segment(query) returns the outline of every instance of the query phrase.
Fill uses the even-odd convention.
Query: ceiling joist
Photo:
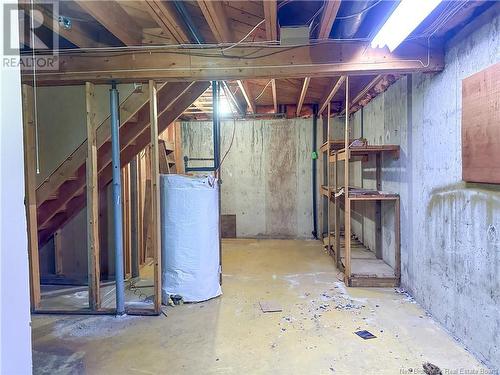
[[[356,96],[351,102],[349,106],[350,108],[356,105],[366,96],[368,92],[376,86],[384,77],[384,75],[377,75],[374,79],[369,82]],[[340,113],[339,115],[343,115],[345,112],[345,107]]]
[[[256,113],[256,106],[254,101],[252,97],[247,83],[241,80],[237,80],[237,83],[247,103],[249,111],[252,113]]]
[[[299,98],[297,103],[296,116],[299,117],[301,112],[304,101],[310,82],[310,77],[305,77],[307,78],[304,78],[303,84]]]
[[[276,80],[274,79],[271,80],[272,92],[273,102],[274,112],[277,113],[278,113],[278,106],[277,97]]]
[[[94,18],[110,32],[126,45],[130,46],[141,45],[142,43],[142,31],[138,24],[134,20],[116,1],[96,1],[78,0],[77,2],[80,7]]]
[[[320,103],[320,107],[318,113],[320,113],[321,114],[330,103],[332,99],[339,90],[343,84],[346,79],[346,76],[342,76],[336,80],[336,82],[330,90],[329,89]],[[332,80],[332,85],[334,81],[335,80]]]
[[[105,47],[106,45],[96,41],[96,35],[94,35],[84,26],[80,20],[72,19],[71,28],[60,27],[58,18],[48,9],[39,4],[33,4],[34,9],[40,12],[43,16],[43,25],[76,46],[79,47],[93,48],[98,47]],[[19,7],[24,10],[27,15],[31,14],[31,6],[27,3],[19,2]]]
[[[168,2],[164,2],[159,0],[145,0],[145,6],[152,17],[165,33],[172,35],[172,36],[178,44],[188,43],[190,40],[187,34],[184,29],[183,25],[177,21],[178,17],[175,13],[171,6]]]
[[[319,26],[318,39],[324,39],[329,37],[331,31],[340,6],[341,2],[340,0],[325,0],[324,8],[320,22]]]
[[[278,41],[278,33],[277,10],[277,0],[269,0],[271,1],[264,0],[263,3],[264,13],[265,19],[266,39],[269,41]]]
[[[213,34],[218,42],[220,43],[233,41],[233,36],[224,7],[224,3],[222,1],[198,0],[198,4]]]

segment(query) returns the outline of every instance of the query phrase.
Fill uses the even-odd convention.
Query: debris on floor
[[[354,333],[365,340],[370,339],[376,338],[377,337],[370,332],[366,330],[355,331]]]
[[[183,305],[184,301],[182,296],[175,294],[177,295],[171,295],[170,298],[174,304],[175,305]]]
[[[442,373],[441,369],[437,366],[429,362],[427,362],[423,364],[423,369],[425,374],[430,375],[442,375]]]
[[[261,307],[262,312],[266,313],[269,312],[280,312],[282,311],[282,307],[275,301],[259,301],[260,309]]]

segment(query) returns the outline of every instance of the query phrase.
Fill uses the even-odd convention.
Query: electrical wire
[[[271,84],[272,80],[273,79],[269,80],[267,84],[264,87],[258,96],[256,96],[255,101],[257,101],[263,94],[267,88],[270,84]]]
[[[265,22],[265,19],[263,19],[250,30],[241,40],[226,48],[222,49],[222,52],[226,51],[235,47],[240,44],[248,37],[261,25]]]
[[[221,168],[223,163],[230,151],[232,147],[234,140],[235,136],[236,120],[233,113],[233,128],[231,140],[230,144],[222,159],[216,172],[218,173]]]

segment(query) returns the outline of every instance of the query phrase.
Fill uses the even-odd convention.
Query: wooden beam
[[[43,25],[47,28],[51,30],[70,42],[79,47],[91,48],[98,47],[103,47],[107,45],[96,41],[98,35],[93,35],[83,23],[77,19],[72,19],[71,28],[67,29],[59,25],[58,18],[47,8],[37,3],[33,4],[34,9],[40,12],[43,16]],[[28,3],[19,2],[20,9],[24,10],[27,15],[31,14],[31,5]]]
[[[340,0],[325,0],[325,7],[323,11],[319,26],[318,39],[322,39],[329,38],[330,33],[332,29],[333,24],[337,15],[341,2]]]
[[[331,89],[326,92],[323,98],[320,103],[319,113],[322,113],[327,106],[331,101],[334,96],[338,91],[346,79],[346,76],[342,76],[337,79],[337,80],[335,84]],[[335,80],[332,80],[332,85],[334,81]]]
[[[90,310],[98,310],[100,307],[100,257],[99,234],[99,213],[98,178],[97,155],[97,132],[95,88],[93,84],[87,82],[85,87],[86,93],[86,112],[87,134],[87,154],[86,171],[87,219],[87,238],[88,272],[89,306]]]
[[[22,85],[23,109],[23,130],[24,152],[24,160],[25,166],[24,170],[25,186],[25,203],[27,223],[28,250],[30,273],[30,289],[31,307],[32,311],[36,310],[40,304],[40,283],[39,260],[37,216],[37,210],[35,189],[36,183],[35,166],[36,162],[35,157],[36,153],[35,132],[35,114],[33,105],[34,99],[33,87],[26,85]]]
[[[278,108],[277,95],[276,84],[276,80],[274,79],[271,80],[272,90],[273,101],[274,111],[276,113],[278,113]]]
[[[300,95],[298,100],[296,112],[296,116],[299,117],[301,112],[304,101],[307,91],[310,81],[310,77],[305,77],[303,83],[303,84]]]
[[[252,97],[247,83],[241,80],[237,80],[237,83],[247,103],[249,111],[252,113],[256,113],[256,108],[255,103]]]
[[[102,25],[127,46],[142,45],[142,31],[140,27],[128,13],[114,0],[98,1],[77,0],[78,5],[85,11],[98,21]]]
[[[369,82],[356,96],[352,101],[349,106],[352,107],[356,105],[366,96],[368,92],[378,84],[384,77],[384,75],[377,75],[374,79]],[[345,112],[345,107],[340,113],[339,115],[343,115]]]
[[[349,74],[368,75],[391,73],[427,72],[442,70],[444,65],[442,49],[433,47],[428,50],[427,42],[412,40],[404,43],[392,53],[385,49],[373,49],[365,42],[344,42],[332,41],[305,46],[293,47],[235,47],[224,53],[217,49],[160,48],[156,47],[144,48],[138,51],[96,52],[80,52],[60,55],[54,59],[60,68],[52,71],[37,70],[37,81],[39,85],[55,85],[81,83],[86,81],[99,82],[108,82],[113,79],[123,82],[145,82],[149,79],[187,81],[297,78],[310,77],[329,77]],[[32,67],[21,65],[25,81],[29,81]]]
[[[269,41],[278,41],[278,33],[277,10],[277,0],[263,0],[263,4],[265,19],[266,39]]]
[[[214,36],[217,41],[221,43],[224,42],[229,42],[233,41],[233,36],[224,7],[224,3],[222,1],[204,0],[198,0],[198,4]]]
[[[145,0],[145,7],[152,17],[165,33],[169,34],[180,44],[191,42],[188,36],[183,25],[177,21],[178,17],[171,7],[170,3],[158,0]]]
[[[159,160],[159,147],[158,136],[159,136],[158,125],[157,91],[155,81],[149,81],[150,107],[151,161],[151,204],[152,224],[151,233],[154,256],[154,308],[155,312],[160,313],[161,307],[161,265],[160,210],[160,183]]]

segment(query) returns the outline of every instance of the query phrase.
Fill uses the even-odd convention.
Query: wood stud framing
[[[25,184],[25,202],[27,222],[28,245],[28,249],[30,272],[30,288],[31,308],[34,312],[40,305],[40,281],[38,240],[37,234],[38,230],[37,221],[37,210],[35,189],[36,185],[35,176],[36,169],[35,168],[36,162],[35,157],[36,153],[35,136],[35,114],[33,105],[34,99],[33,86],[22,85],[23,107],[23,126],[24,156],[25,168],[24,172]]]
[[[99,234],[99,200],[98,193],[99,189],[98,184],[97,149],[96,135],[97,133],[97,127],[95,107],[95,91],[93,83],[86,83],[86,113],[87,137],[86,188],[87,201],[87,244],[88,268],[89,306],[91,310],[98,310],[100,307],[100,257]]]
[[[150,128],[151,134],[151,204],[152,226],[151,231],[154,256],[154,311],[159,314],[161,307],[161,254],[160,221],[160,188],[159,161],[158,122],[157,93],[155,81],[149,81],[150,105],[150,116],[151,124]]]
[[[350,180],[349,171],[349,161],[350,151],[349,144],[350,140],[349,123],[349,77],[345,77],[345,100],[346,108],[345,113],[344,146],[346,158],[344,169],[344,184],[345,198],[344,205],[345,215],[344,226],[345,260],[345,269],[344,274],[345,284],[349,286],[349,278],[351,274],[351,203],[349,199],[349,184]],[[340,237],[340,233],[335,235]]]

